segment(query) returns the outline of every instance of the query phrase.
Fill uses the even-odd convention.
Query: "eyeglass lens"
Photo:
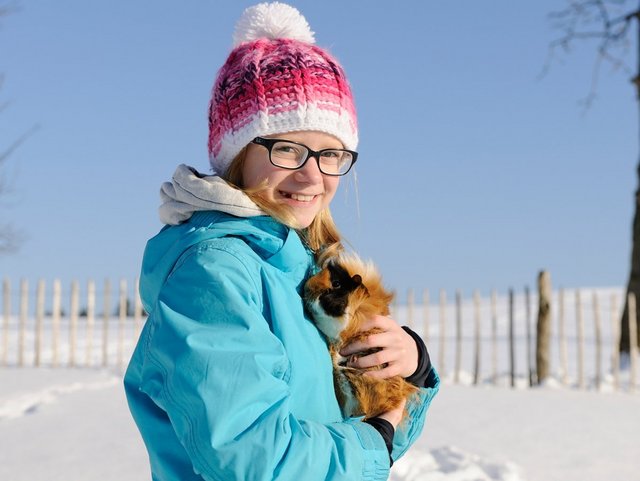
[[[297,168],[303,164],[309,155],[309,150],[303,146],[298,144],[287,142],[275,142],[271,149],[271,162],[276,165],[285,168],[293,169]],[[341,175],[347,172],[350,168],[352,163],[353,157],[351,153],[347,151],[338,149],[325,149],[320,152],[318,165],[321,172],[330,175]]]

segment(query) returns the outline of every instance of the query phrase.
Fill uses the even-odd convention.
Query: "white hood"
[[[170,182],[163,183],[160,193],[162,202],[159,211],[161,221],[165,224],[176,225],[186,221],[192,216],[194,212],[216,210],[240,217],[250,217],[264,215],[266,214],[242,191],[232,187],[219,176],[207,176],[199,173],[193,168],[181,163],[177,168]]]

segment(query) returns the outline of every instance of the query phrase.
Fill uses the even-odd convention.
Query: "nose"
[[[323,175],[319,169],[317,158],[312,156],[307,161],[303,168],[300,169],[295,172],[295,177],[298,181],[311,184],[316,184],[322,182]]]

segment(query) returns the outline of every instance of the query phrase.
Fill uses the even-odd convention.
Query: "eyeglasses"
[[[324,174],[330,176],[342,176],[347,174],[357,159],[358,154],[357,152],[344,149],[323,149],[319,151],[315,151],[304,145],[299,143],[285,140],[259,137],[255,137],[251,142],[268,148],[270,162],[275,166],[285,169],[292,170],[301,169],[306,163],[310,157],[315,157],[319,170]]]

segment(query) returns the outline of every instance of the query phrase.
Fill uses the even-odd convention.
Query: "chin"
[[[293,208],[292,213],[296,223],[296,228],[301,229],[306,229],[313,221],[319,212],[314,209],[311,211],[308,209],[297,209]]]
[[[314,218],[309,219],[305,217],[306,218],[301,218],[296,216],[295,221],[296,219],[296,228],[301,229],[306,229],[312,223],[313,219]]]

